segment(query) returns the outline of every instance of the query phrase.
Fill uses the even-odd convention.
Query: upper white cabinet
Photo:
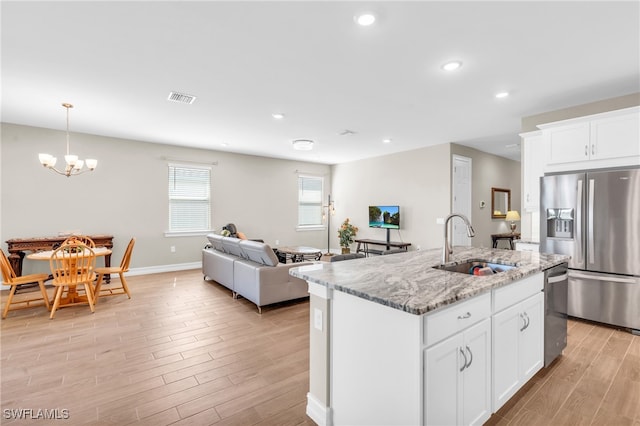
[[[540,177],[544,175],[545,152],[546,152],[545,141],[541,131],[520,134],[522,140],[523,162],[522,160],[523,175],[523,210],[528,211],[538,211],[539,205]]]
[[[634,165],[640,164],[640,107],[635,107],[541,125],[537,126],[542,129],[546,147],[546,171],[559,171],[572,170],[578,168],[595,168]]]
[[[590,127],[591,134],[590,160],[636,156],[640,156],[640,113],[636,108],[635,113],[593,120]]]

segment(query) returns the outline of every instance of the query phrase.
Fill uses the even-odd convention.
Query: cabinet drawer
[[[544,273],[539,273],[525,278],[512,284],[493,290],[494,306],[493,312],[498,312],[519,302],[543,290]]]
[[[441,311],[425,316],[424,333],[423,339],[426,346],[429,346],[462,330],[490,316],[491,314],[491,294],[487,293],[463,302],[458,303]]]

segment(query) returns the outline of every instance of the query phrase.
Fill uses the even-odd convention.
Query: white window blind
[[[210,168],[204,167],[174,165],[170,164],[168,169],[169,219],[169,232],[209,231],[211,222],[210,203]]]
[[[322,226],[322,207],[323,185],[323,178],[314,176],[298,176],[298,227]]]

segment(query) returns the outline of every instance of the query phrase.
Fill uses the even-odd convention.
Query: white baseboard
[[[180,264],[160,265],[152,266],[148,267],[132,268],[125,274],[128,276],[143,275],[177,271],[198,269],[202,269],[202,262],[201,261],[197,262],[185,263]],[[0,285],[0,290],[5,290],[10,289],[10,286]],[[110,279],[119,279],[118,274],[112,274]]]
[[[309,393],[307,393],[307,400],[306,413],[317,425],[322,426],[332,426],[331,411],[330,407],[325,407],[319,400]]]
[[[202,269],[202,261],[187,263],[178,264],[160,265],[145,267],[135,268],[131,268],[126,274],[127,276],[144,275],[158,273],[178,271],[187,270],[198,269]]]

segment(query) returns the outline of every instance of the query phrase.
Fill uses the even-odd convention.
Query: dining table
[[[47,250],[45,251],[40,251],[28,254],[26,259],[42,261],[50,261],[56,250]],[[76,290],[75,286],[71,286],[66,297],[61,301],[61,305],[76,303],[82,300],[84,296],[79,295]],[[91,248],[96,257],[103,257],[111,254],[113,250],[103,247]],[[62,255],[63,259],[70,255],[59,250],[58,256]],[[84,252],[77,255],[82,256],[86,253],[88,257],[89,251],[84,249]],[[49,279],[53,279],[53,275],[50,275]]]

